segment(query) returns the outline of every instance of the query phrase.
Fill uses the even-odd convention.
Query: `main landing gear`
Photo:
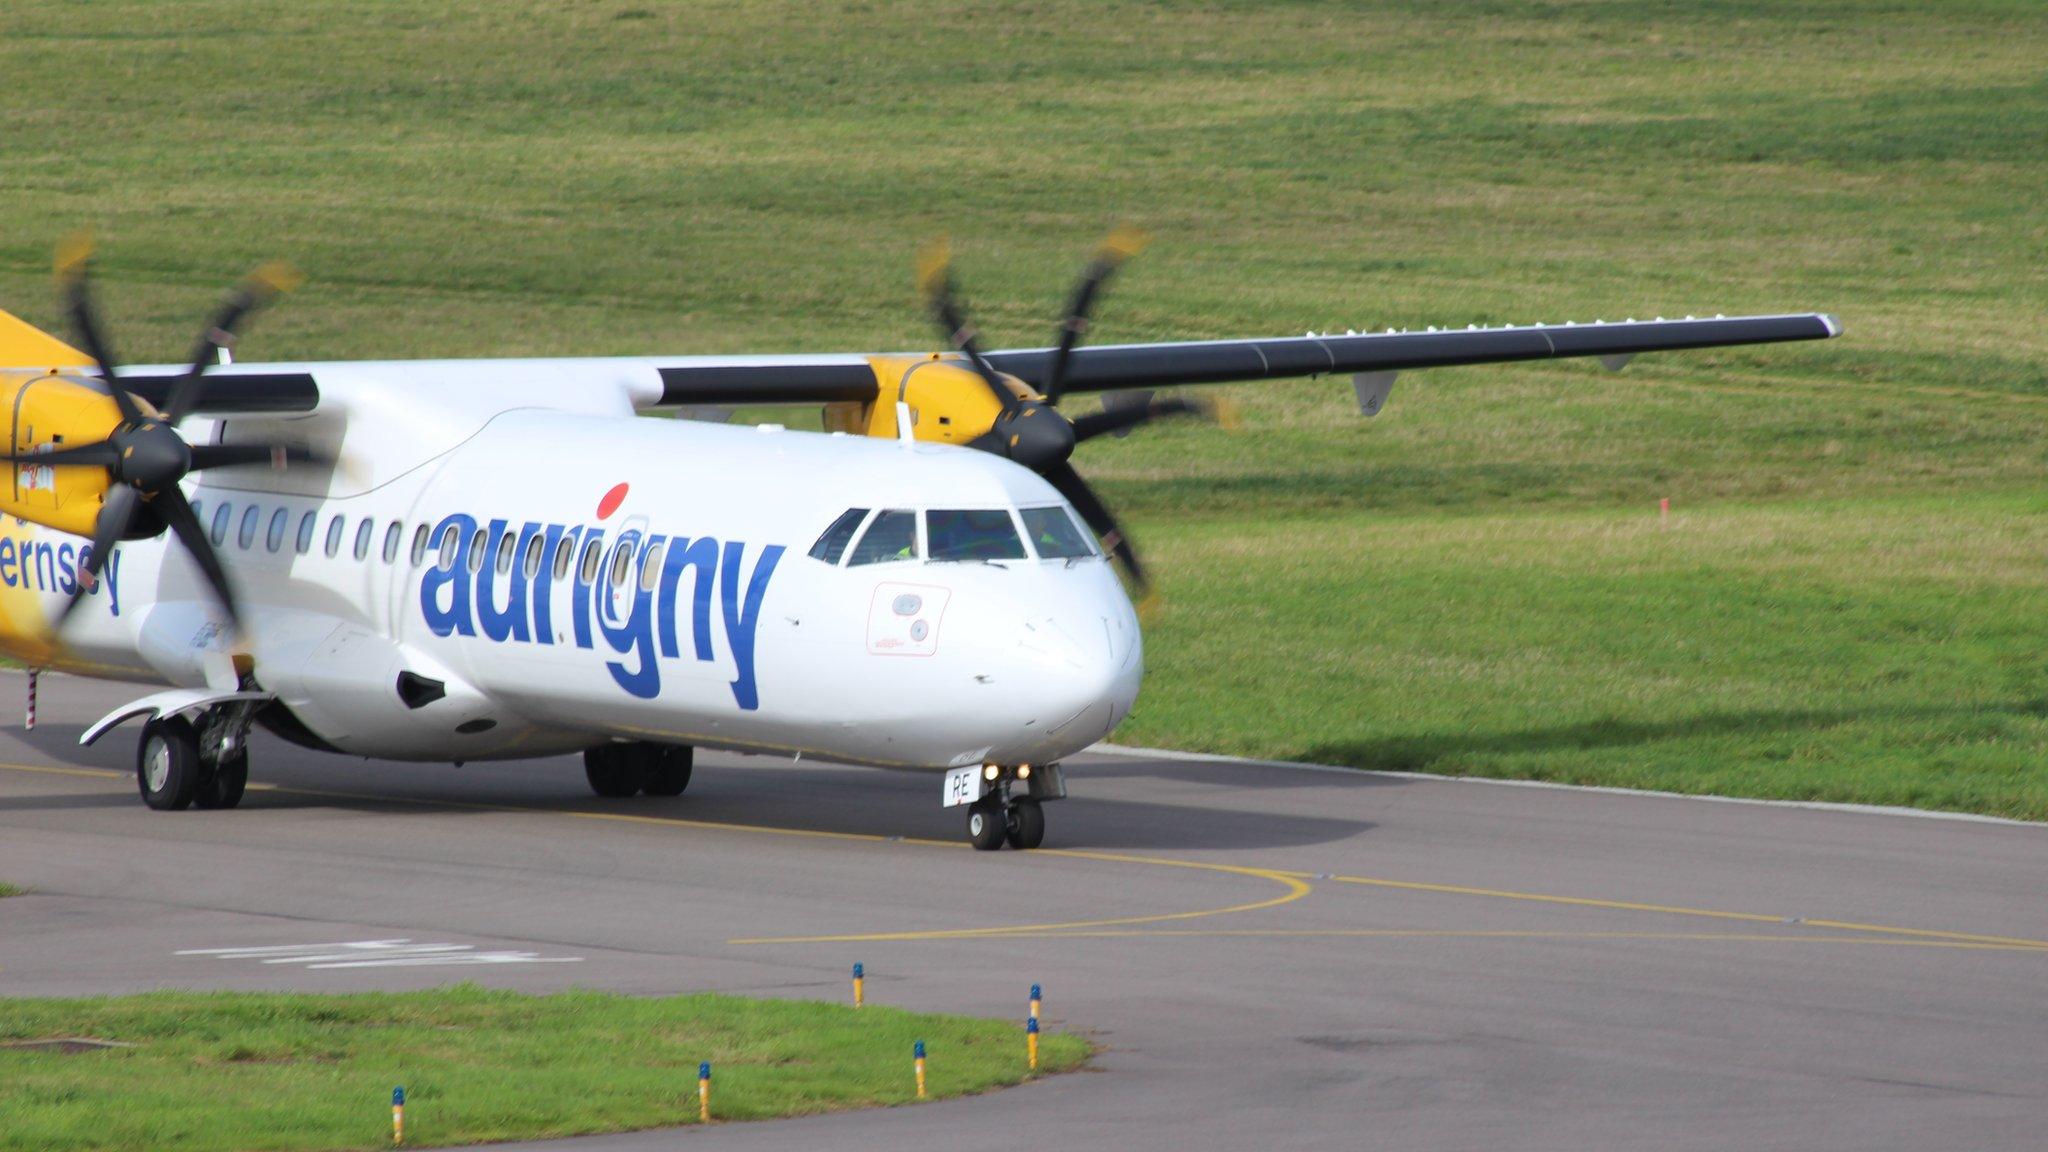
[[[1018,849],[1035,849],[1043,843],[1047,823],[1041,801],[1063,798],[1066,790],[1058,765],[1045,765],[1035,771],[1029,767],[1005,768],[992,766],[981,769],[984,794],[968,806],[967,828],[969,841],[976,850],[991,851],[1007,846]]]
[[[247,736],[255,707],[238,703],[207,709],[192,720],[179,715],[161,716],[145,723],[138,745],[137,782],[143,801],[153,810],[176,811],[196,806],[202,809],[233,809],[242,801],[248,780]]]
[[[586,750],[584,756],[587,779],[593,791],[600,797],[625,798],[644,793],[651,797],[674,797],[684,792],[690,782],[693,766],[693,748],[637,742],[603,745]]]

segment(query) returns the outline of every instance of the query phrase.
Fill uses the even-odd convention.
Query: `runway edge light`
[[[1041,986],[1035,982],[1030,988],[1029,1005],[1029,1016],[1034,1022],[1040,1017],[1042,999]]]
[[[853,965],[852,972],[853,1000],[855,1009],[864,1005],[864,964],[857,962]]]
[[[710,1117],[711,1064],[707,1062],[700,1062],[698,1073],[699,1107],[699,1119],[701,1123],[709,1123]]]
[[[921,1100],[926,1098],[926,1046],[924,1040],[917,1040],[914,1044],[914,1058],[917,1098]]]
[[[392,1141],[394,1145],[403,1144],[405,1092],[403,1085],[394,1087],[391,1098],[392,1106]]]
[[[1040,1026],[1038,1018],[1034,1015],[1026,1020],[1027,1054],[1029,1069],[1035,1072],[1038,1067],[1038,1045]]]

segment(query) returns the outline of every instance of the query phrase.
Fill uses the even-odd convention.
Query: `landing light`
[[[1031,775],[1031,767],[1027,764],[1018,766],[1016,775],[1019,780],[1028,780]]]
[[[1000,773],[1000,769],[997,765],[989,764],[984,767],[984,775],[985,779],[992,782],[998,779]]]

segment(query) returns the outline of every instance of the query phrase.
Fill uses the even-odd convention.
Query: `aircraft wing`
[[[1234,340],[1090,346],[1073,349],[1064,392],[1094,392],[1342,374],[1388,373],[1422,368],[1577,357],[1626,358],[1642,353],[1831,338],[1841,333],[1839,322],[1824,313],[1533,325]],[[660,365],[664,405],[734,405],[868,400],[874,396],[875,376],[864,356],[811,356],[672,361]],[[985,357],[996,369],[1042,386],[1053,352],[1052,348],[993,350]]]

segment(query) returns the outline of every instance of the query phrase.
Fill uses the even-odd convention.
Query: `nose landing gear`
[[[994,780],[983,774],[979,781],[986,791],[968,806],[967,828],[969,841],[976,850],[991,851],[1007,845],[1016,849],[1035,849],[1043,843],[1047,823],[1041,801],[1065,797],[1064,781],[1058,765],[1048,765],[1033,769],[1028,767],[983,769],[983,773],[993,773]]]

